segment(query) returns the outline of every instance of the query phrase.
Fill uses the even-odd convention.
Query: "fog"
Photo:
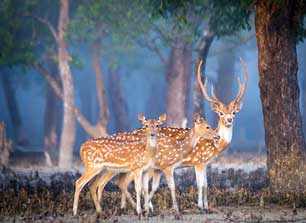
[[[127,102],[128,109],[129,131],[142,126],[137,119],[137,113],[141,112],[150,117],[157,117],[162,113],[166,112],[167,90],[167,84],[164,75],[164,67],[155,53],[146,49],[135,46],[131,51],[121,56],[118,62],[120,79],[123,85],[124,96]],[[243,79],[243,74],[242,67],[239,60],[241,56],[247,65],[249,72],[249,80],[243,101],[243,107],[236,117],[231,148],[240,147],[246,150],[253,149],[264,148],[264,137],[263,118],[258,83],[259,79],[258,75],[257,58],[256,37],[249,39],[249,41],[238,46],[231,52],[235,58],[234,74],[235,79],[239,76]],[[43,149],[44,131],[44,114],[46,87],[47,83],[37,72],[28,68],[15,67],[9,71],[14,77],[14,87],[16,94],[17,102],[21,115],[21,120],[24,131],[25,137],[29,142],[29,144],[39,149]],[[94,72],[92,68],[92,60],[90,50],[85,47],[79,47],[71,46],[71,51],[77,54],[82,62],[82,67],[73,67],[72,71],[75,83],[75,102],[77,106],[91,122],[95,122],[98,112],[95,87],[95,79]],[[220,39],[213,43],[208,58],[206,72],[210,84],[215,83],[217,78],[218,62],[218,50],[220,51],[220,45],[227,45],[227,41]],[[114,125],[117,117],[113,116],[113,111],[110,102],[110,90],[112,87],[109,82],[108,65],[108,55],[106,51],[102,56],[102,66],[106,88],[106,92],[110,113],[108,128],[108,134],[116,133]],[[2,86],[0,92],[0,120],[4,120],[7,125],[8,135],[14,140],[13,131]],[[302,43],[298,45],[299,71],[299,77],[300,85],[304,74],[305,76],[305,58],[306,44]],[[77,151],[81,143],[89,138],[78,124],[77,139],[75,146],[75,151]],[[193,102],[192,104],[193,76],[190,88],[189,113],[188,127],[192,125]],[[205,105],[205,111],[208,122],[213,124],[214,115],[209,105],[203,97]],[[230,98],[234,98],[237,92],[237,82],[233,79],[233,88]],[[306,89],[301,89],[301,96]],[[248,34],[255,35],[254,30]],[[225,101],[220,98],[224,103],[229,103],[229,101]],[[300,99],[300,107],[303,103]]]

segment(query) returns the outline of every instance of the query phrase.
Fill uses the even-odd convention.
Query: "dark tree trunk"
[[[304,139],[302,129],[302,123],[299,108],[299,90],[297,78],[297,57],[296,53],[297,33],[299,26],[300,17],[299,13],[301,9],[300,1],[295,1],[287,0],[280,3],[262,0],[257,2],[255,18],[255,23],[258,51],[258,63],[260,79],[259,85],[264,116],[265,136],[265,140],[267,148],[267,158],[268,172],[270,180],[270,187],[272,192],[280,193],[301,192],[306,189],[306,155]]]
[[[21,145],[28,145],[29,141],[27,140],[25,131],[22,126],[22,123],[20,114],[16,99],[16,94],[10,75],[9,70],[5,69],[5,71],[1,73],[1,76],[3,84],[3,91],[5,95],[6,99],[7,106],[11,120],[14,132],[15,140],[16,144]]]
[[[9,163],[9,159],[11,151],[12,153],[13,147],[11,140],[7,137],[6,131],[6,127],[4,123],[4,122],[1,121],[0,124],[0,166],[5,165],[3,166],[7,166]]]
[[[235,62],[235,57],[234,52],[226,52],[218,57],[218,67],[217,74],[218,74],[216,83],[214,83],[215,91],[216,94],[218,98],[219,99],[226,104],[228,104],[234,99],[233,92],[233,82],[234,78]],[[214,113],[214,126],[216,127],[219,120],[219,116],[218,115]]]
[[[51,157],[52,161],[56,162],[57,158],[57,149],[58,141],[59,123],[58,121],[60,117],[60,102],[58,98],[52,88],[48,85],[47,84],[46,97],[46,102],[44,116],[44,151],[48,152],[48,153]],[[47,62],[50,72],[54,79],[58,79],[58,71],[57,67],[52,58],[54,57],[49,57]]]
[[[63,89],[63,123],[60,143],[59,166],[62,167],[67,168],[71,167],[72,163],[73,153],[73,147],[75,140],[75,136],[76,132],[74,115],[72,111],[69,107],[69,105],[74,105],[74,90],[72,76],[70,69],[69,62],[69,56],[67,48],[66,37],[66,32],[68,28],[69,16],[69,0],[61,0],[60,5],[60,13],[58,27],[58,40],[57,38],[58,53],[59,71],[62,83]]]
[[[170,58],[168,68],[166,72],[166,77],[168,84],[167,109],[167,124],[174,127],[180,127],[186,123],[188,119],[189,92],[190,87],[191,69],[190,65],[191,61],[191,52],[187,44],[182,41],[178,39],[175,44],[170,54]]]
[[[306,61],[306,43],[304,43],[306,42],[302,43],[301,49],[299,52],[300,63],[299,64],[299,76],[300,76],[302,92],[301,91],[302,103],[301,109],[302,111],[302,118],[303,124],[304,138],[306,135]]]
[[[112,109],[115,123],[115,131],[118,132],[129,131],[129,130],[128,107],[123,89],[122,81],[121,80],[118,73],[118,69],[109,68],[109,93],[110,93]]]
[[[197,68],[200,61],[203,60],[202,71],[202,80],[205,80],[205,75],[206,63],[209,50],[214,38],[214,33],[209,31],[209,29],[203,32],[203,36],[200,41],[199,48],[199,52],[197,58],[195,70],[194,89],[193,95],[194,113],[198,113],[203,117],[205,117],[204,106],[204,101],[203,96],[199,87],[199,85],[197,81]]]

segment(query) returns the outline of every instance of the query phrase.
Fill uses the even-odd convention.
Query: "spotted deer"
[[[151,119],[147,120],[143,115],[139,114],[138,118],[144,125],[143,131],[144,133],[143,137],[133,140],[124,138],[116,139],[110,137],[106,137],[90,140],[89,140],[82,145],[80,149],[80,156],[85,166],[85,170],[82,176],[76,181],[73,209],[74,216],[77,214],[79,195],[83,187],[92,179],[104,170],[107,172],[109,171],[117,173],[124,172],[130,172],[134,179],[137,198],[136,209],[138,214],[141,214],[140,196],[142,185],[142,175],[144,171],[150,167],[152,167],[155,161],[157,142],[157,134],[159,125],[166,120],[166,115],[164,114],[160,116],[158,120]],[[90,185],[90,192],[97,212],[100,213],[101,209],[100,203],[97,199],[96,192],[97,187],[94,181],[94,183]]]
[[[204,139],[200,139],[192,152],[187,155],[187,157],[182,160],[180,167],[194,167],[195,169],[198,192],[198,208],[208,210],[207,189],[207,180],[206,167],[212,160],[223,152],[231,142],[234,121],[236,113],[240,111],[242,107],[242,100],[247,86],[248,76],[247,68],[241,58],[240,61],[243,67],[245,79],[243,83],[241,83],[239,77],[237,80],[239,88],[237,95],[226,107],[216,96],[212,86],[212,98],[208,96],[206,89],[207,85],[207,77],[203,85],[201,78],[201,72],[202,60],[200,63],[197,70],[197,79],[204,97],[210,102],[213,111],[217,113],[219,117],[219,121],[216,130],[220,136],[220,140],[216,141]],[[121,208],[125,208],[127,198],[132,205],[132,206],[136,206],[130,195],[126,193],[127,187],[131,182],[133,180],[129,174],[120,174],[118,185],[122,192]],[[159,132],[164,135],[175,138],[183,138],[188,131],[188,129],[165,128],[162,127]],[[150,207],[152,208],[150,200],[158,188],[161,175],[160,171],[154,171],[150,170],[147,177],[149,178],[153,177],[152,189],[149,196]],[[130,133],[128,137],[135,137],[142,134],[137,131]],[[203,194],[204,196],[204,206],[203,203]],[[119,134],[118,137],[122,137]],[[204,194],[202,193],[204,188]]]
[[[220,138],[216,131],[211,128],[206,122],[199,114],[194,114],[194,124],[192,128],[187,130],[183,137],[169,137],[173,134],[174,136],[178,130],[174,128],[160,128],[159,132],[160,132],[158,139],[158,145],[156,154],[155,163],[153,169],[157,169],[158,174],[160,171],[165,174],[169,188],[170,188],[173,206],[173,207],[177,215],[179,212],[175,194],[174,169],[181,164],[182,160],[190,153],[192,152],[195,146],[202,137],[209,140],[217,140]],[[146,211],[148,212],[150,197],[149,195],[148,184],[150,174],[145,173],[143,179],[144,194]],[[127,190],[128,185],[133,179],[128,180],[124,180],[120,182],[124,185],[120,185],[124,195],[131,201],[133,206],[136,204],[132,200],[131,196]],[[100,179],[98,191],[98,196],[102,193],[100,192],[112,176],[111,174],[106,176],[104,176]],[[170,132],[167,137],[163,133],[163,131]],[[141,135],[140,131],[135,135]],[[125,202],[125,198],[124,196],[122,202]],[[123,137],[118,135],[115,137]],[[122,207],[126,206],[122,203]]]

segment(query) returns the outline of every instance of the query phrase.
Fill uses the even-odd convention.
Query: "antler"
[[[239,88],[238,93],[234,100],[236,102],[240,102],[242,99],[244,95],[246,87],[247,87],[248,77],[248,72],[246,64],[243,61],[241,57],[240,60],[240,61],[243,67],[244,71],[244,75],[245,77],[243,82],[242,85],[240,79],[238,76],[237,80]]]
[[[209,97],[206,90],[208,79],[207,81],[207,77],[206,76],[204,86],[201,79],[201,69],[203,62],[203,60],[202,59],[199,63],[197,70],[197,79],[202,92],[205,98],[211,103],[220,103],[220,102],[216,96],[214,92],[214,90],[213,85],[211,89],[212,98]]]

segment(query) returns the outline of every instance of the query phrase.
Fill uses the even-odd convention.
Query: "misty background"
[[[167,102],[167,83],[164,72],[165,67],[156,53],[140,44],[133,43],[125,47],[120,44],[118,46],[103,44],[101,65],[103,73],[107,103],[109,110],[109,120],[107,126],[107,133],[112,134],[122,131],[130,131],[142,126],[137,119],[137,115],[140,111],[147,117],[155,118],[166,112]],[[238,34],[221,37],[215,39],[209,51],[205,74],[208,78],[209,82],[208,92],[210,93],[210,85],[214,84],[216,94],[223,103],[227,104],[237,95],[237,84],[236,79],[239,75],[243,79],[243,73],[239,58],[240,56],[247,65],[249,72],[249,81],[243,101],[243,109],[237,114],[234,126],[233,139],[229,148],[248,151],[253,150],[264,149],[264,136],[263,117],[258,84],[259,79],[258,72],[256,39],[253,24],[251,24],[251,29],[247,31],[242,31]],[[19,64],[5,69],[5,73],[9,73],[11,82],[15,93],[18,110],[20,111],[20,120],[23,140],[16,143],[16,136],[4,91],[5,83],[0,80],[0,119],[6,123],[8,136],[18,145],[43,150],[44,138],[46,99],[48,84],[44,78],[34,69]],[[85,43],[81,41],[79,43],[68,41],[69,52],[78,59],[79,64],[71,66],[73,75],[75,104],[92,124],[97,120],[99,110],[97,100],[95,78],[92,63],[92,55],[90,47]],[[298,51],[300,95],[300,106],[302,112],[304,107],[303,98],[306,93],[305,83],[306,52],[306,43],[299,43],[297,51]],[[123,106],[127,112],[127,119],[124,126],[118,127],[120,121],[115,110],[113,100],[117,100],[118,90],[114,90],[114,86],[119,86],[124,102]],[[192,126],[193,102],[193,90],[196,54],[192,54],[192,67],[188,105],[188,127]],[[77,122],[77,136],[73,152],[77,154],[80,146],[83,142],[90,138]],[[202,96],[204,102],[206,119],[212,126],[216,128],[216,117],[209,105]],[[120,49],[116,59],[116,74],[110,72],[114,56],[112,51],[115,47]],[[164,54],[169,51],[169,46],[161,45],[160,49]],[[54,104],[60,113],[62,112],[61,101]],[[306,113],[302,113],[303,120],[306,120]],[[61,117],[58,117],[58,123],[61,127]],[[232,76],[222,82],[228,75]],[[60,138],[60,128],[57,133]],[[224,94],[224,88],[228,88]]]

